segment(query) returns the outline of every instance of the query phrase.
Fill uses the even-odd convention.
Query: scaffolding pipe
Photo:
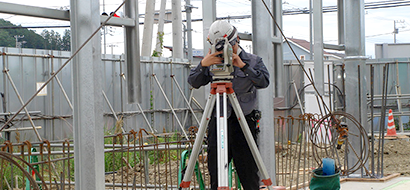
[[[152,74],[152,75],[156,82],[163,95],[171,110],[179,126],[184,134],[185,137],[188,141],[189,139],[183,127],[174,110],[171,103],[170,102],[165,93],[163,89],[160,84],[159,80],[157,79],[156,74]]]
[[[24,103],[11,77],[8,72],[8,69],[5,69],[3,72],[5,73],[11,84],[22,106]],[[42,141],[42,139],[36,128],[36,127],[29,113],[29,112],[25,106],[24,105],[24,109],[31,125],[39,141]]]
[[[109,101],[104,91],[102,89],[102,93],[104,98],[106,102],[109,107],[109,108],[111,111],[116,121],[118,122],[119,119],[118,119],[117,115],[114,110]],[[122,126],[121,125],[122,132],[125,133],[124,127]]]
[[[72,110],[73,110],[73,106],[71,102],[68,97],[68,96],[57,75],[56,74],[55,78],[58,84],[59,85],[62,92],[67,102],[71,109]],[[53,75],[54,74],[54,70],[51,74]]]
[[[137,103],[138,108],[139,108],[142,115],[144,119],[151,131],[153,133],[157,132],[157,131],[153,129],[143,110],[139,103]]]
[[[184,94],[182,89],[179,84],[175,78],[174,74],[173,76],[172,74],[171,77],[177,86],[177,87],[179,90],[183,98],[187,104],[189,111],[191,111],[192,114],[197,123],[199,124],[199,121],[194,112],[192,106],[191,108],[190,102],[189,102]]]

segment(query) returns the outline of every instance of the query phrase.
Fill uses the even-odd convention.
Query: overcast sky
[[[399,32],[396,36],[397,43],[410,43],[410,6],[402,7],[382,9],[366,10],[365,19],[366,51],[366,55],[374,57],[374,44],[379,43],[393,43],[394,39],[393,35],[394,25],[394,21],[405,21],[395,25],[399,28]],[[309,15],[291,15],[283,17],[283,30],[286,36],[301,39],[309,40]],[[230,16],[251,15],[250,0],[217,0],[217,17]],[[69,22],[64,22],[55,20],[34,18],[4,14],[0,14],[0,18],[7,20],[15,24],[25,26],[42,26],[69,25]],[[326,13],[323,15],[324,37],[325,43],[337,43],[337,19],[335,11],[334,13]],[[59,9],[69,9],[70,0],[0,0],[0,1]],[[123,29],[113,27],[110,31],[106,38],[107,45],[115,45],[113,49],[114,53],[122,53],[123,49]],[[309,7],[309,0],[283,0],[283,9],[303,9]],[[193,42],[193,47],[197,49],[202,49],[202,38],[202,22],[197,22],[193,24],[193,38],[198,39]],[[243,19],[241,20],[231,20],[231,23],[235,25],[240,32],[251,32],[251,19]],[[101,11],[112,12],[118,5],[122,3],[122,0],[100,0],[101,7]],[[193,9],[192,19],[202,18],[201,0],[191,0],[191,3],[199,9]],[[167,24],[165,28],[164,45],[172,46],[171,24]],[[327,6],[336,5],[337,0],[323,0],[323,6]],[[139,9],[140,13],[145,13],[145,0],[140,0]],[[171,9],[171,0],[167,0],[167,9]],[[159,4],[161,0],[156,0],[156,9],[159,10]],[[65,29],[57,29],[52,29],[62,34]],[[380,0],[364,0],[367,2],[382,1]],[[44,29],[35,29],[39,34]],[[111,48],[107,47],[107,53],[111,53]],[[185,2],[180,3],[184,6]],[[156,33],[156,27],[153,32]],[[244,48],[248,46],[243,44]],[[140,34],[142,35],[142,29]]]

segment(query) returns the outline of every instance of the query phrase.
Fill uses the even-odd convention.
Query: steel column
[[[173,47],[172,51],[173,53],[172,57],[175,59],[175,58],[179,58],[180,59],[184,58],[183,52],[182,37],[182,24],[181,5],[181,0],[172,0],[172,19]]]
[[[101,52],[101,38],[99,33],[75,56],[72,62],[73,74],[73,95],[74,109],[73,113],[74,141],[75,179],[76,182],[75,189],[105,189],[104,166],[104,142],[102,98],[101,92],[102,88],[101,81],[102,81]],[[76,51],[92,34],[92,33],[100,27],[99,0],[71,0],[70,3],[71,10],[70,11],[72,38],[72,51]]]
[[[161,0],[160,9],[158,20],[158,29],[156,43],[156,47],[155,51],[160,55],[162,55],[162,48],[164,48],[160,45],[164,42],[161,42],[161,38],[160,40],[161,35],[164,35],[164,24],[165,16],[166,0]]]
[[[192,22],[191,15],[193,6],[191,5],[191,1],[189,0],[185,0],[186,2],[186,7],[185,5],[186,10],[186,14],[187,34],[187,58],[191,63],[193,60],[193,55],[192,48],[193,50],[192,43]]]
[[[276,82],[275,78],[275,69],[282,65],[282,61],[276,57],[281,50],[281,43],[274,45],[273,40],[276,37],[281,38],[280,33],[273,33],[273,22],[262,1],[252,1],[252,40],[254,53],[261,56],[271,76],[270,80],[270,84],[266,89],[258,90],[259,108],[262,112],[262,119],[260,120],[261,132],[259,135],[259,147],[262,159],[265,164],[266,169],[274,184],[276,183],[275,174],[275,149],[274,128],[272,125],[274,122],[274,110],[272,105],[274,105],[275,86]],[[275,15],[275,19],[281,23],[281,0],[273,1],[271,5],[270,1],[265,1],[267,7],[276,7],[271,12]]]
[[[313,19],[314,47],[314,82],[318,93],[323,96],[324,94],[324,74],[323,53],[323,23],[322,4],[322,0],[314,0],[313,3]]]
[[[151,56],[152,52],[151,53],[152,45],[153,27],[154,21],[155,1],[156,0],[147,0],[146,3],[146,8],[144,20],[144,27],[142,39],[142,45],[141,56]]]
[[[345,61],[345,83],[346,105],[346,112],[352,115],[354,115],[364,128],[366,130],[368,129],[367,124],[367,112],[366,97],[367,89],[366,85],[358,86],[359,80],[361,84],[366,84],[365,75],[363,74],[358,79],[358,66],[360,66],[360,73],[367,73],[365,72],[365,49],[364,4],[364,0],[346,0],[345,3],[344,13],[345,21],[345,41],[346,47],[345,52],[346,56]],[[353,136],[349,136],[351,143],[355,150],[360,150],[360,140]],[[348,163],[357,163],[357,157],[352,153],[348,157]],[[349,134],[359,134],[358,128],[353,128],[349,130]],[[352,125],[352,123],[348,123],[348,127]]]
[[[344,15],[344,0],[337,0],[337,5],[338,13],[337,11],[338,18],[337,16],[338,22],[338,45],[345,44],[345,36]]]
[[[210,45],[207,41],[208,31],[209,33],[209,28],[211,25],[216,19],[216,0],[205,0],[207,1],[202,1],[203,23],[203,45],[204,45],[203,49],[204,57],[207,53],[211,46]]]
[[[124,7],[125,16],[134,20],[135,24],[133,27],[125,27],[125,39],[126,37],[125,43],[126,59],[127,71],[126,78],[127,76],[128,99],[128,103],[137,103],[135,102],[141,103],[141,88],[140,55],[139,38],[138,15],[138,2],[131,0],[127,0]]]

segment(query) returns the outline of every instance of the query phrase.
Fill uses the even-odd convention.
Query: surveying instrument
[[[213,53],[222,51],[224,53],[217,55],[222,57],[223,59],[222,63],[210,66],[209,68],[213,75],[210,94],[208,98],[200,124],[197,136],[195,140],[190,158],[182,181],[180,185],[180,189],[188,189],[190,185],[191,180],[197,157],[198,157],[209,121],[212,116],[212,111],[216,103],[216,114],[217,140],[217,152],[218,190],[229,190],[228,177],[228,151],[227,100],[227,96],[231,103],[234,111],[240,124],[241,128],[252,154],[261,175],[262,181],[270,190],[272,190],[272,182],[267,172],[259,152],[239,103],[232,86],[232,82],[233,77],[231,74],[234,70],[232,63],[232,47],[227,38],[217,38],[212,46],[211,51]],[[222,106],[222,113],[221,110],[221,104]]]

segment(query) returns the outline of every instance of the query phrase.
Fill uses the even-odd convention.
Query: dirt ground
[[[385,143],[383,154],[384,154],[384,159],[383,163],[384,173],[386,175],[388,174],[399,173],[403,176],[410,176],[410,143],[407,138],[407,140],[387,140]]]

